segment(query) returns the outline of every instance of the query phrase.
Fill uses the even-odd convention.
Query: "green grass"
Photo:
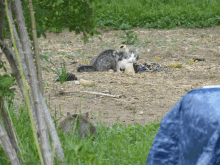
[[[219,8],[220,4],[220,1],[216,0],[160,0],[119,0],[94,0],[93,4],[94,16],[98,24],[98,26],[103,28],[107,27],[111,27],[115,29],[130,29],[134,27],[156,28],[163,29],[169,29],[174,28],[177,26],[181,26],[189,28],[196,28],[212,26],[220,24],[220,12]]]
[[[152,145],[153,140],[158,131],[159,127],[159,123],[151,123],[143,127],[137,124],[133,126],[129,125],[125,127],[121,125],[116,124],[111,128],[103,126],[97,126],[97,130],[98,136],[93,140],[89,138],[83,138],[81,139],[77,137],[74,138],[70,135],[64,135],[62,132],[58,131],[59,136],[63,147],[66,160],[66,164],[81,164],[90,165],[90,163],[97,164],[109,165],[116,164],[129,164],[136,165],[145,164],[149,151]],[[27,111],[25,109],[23,105],[19,107],[15,107],[10,110],[17,133],[22,144],[22,149],[24,160],[23,164],[32,164],[36,165],[40,164],[36,148],[34,144],[30,123]],[[9,164],[5,155],[1,147],[0,149],[0,161],[2,165]],[[55,159],[54,164],[59,165],[60,163]]]
[[[53,65],[55,69],[49,68],[48,66],[48,70],[49,69],[56,74],[57,74],[58,77],[55,79],[55,82],[58,81],[62,84],[63,83],[67,80],[67,70],[65,64],[65,63],[64,61],[61,65],[61,70],[51,61],[49,62]]]

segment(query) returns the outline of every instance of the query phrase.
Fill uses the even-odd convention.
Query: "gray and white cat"
[[[115,72],[120,70],[121,69],[123,70],[125,67],[125,63],[127,62],[132,63],[136,62],[139,56],[139,52],[138,50],[132,51],[127,48],[126,47],[125,52],[118,50],[106,50],[101,53],[96,57],[92,59],[89,66],[79,66],[77,69],[78,72],[82,72],[97,71],[107,71],[111,69]]]
[[[107,71],[111,69],[115,71],[115,72],[117,71],[116,66],[118,61],[122,59],[125,53],[119,50],[105,50],[96,57],[92,59],[89,66],[79,66],[77,69],[78,72],[98,71]]]
[[[129,63],[134,63],[138,60],[139,56],[140,53],[138,49],[134,50],[130,50],[127,48],[126,47],[124,55],[122,59],[118,61],[117,66],[117,72],[121,72],[121,71],[125,70],[126,65]]]

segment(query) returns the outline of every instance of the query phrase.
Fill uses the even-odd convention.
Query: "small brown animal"
[[[67,114],[67,118],[62,121],[61,122],[58,128],[63,130],[64,135],[65,134],[69,132],[69,133],[73,135],[75,131],[75,135],[80,135],[80,137],[86,137],[90,134],[97,135],[95,126],[87,120],[85,120],[89,118],[88,117],[89,113],[81,114],[82,115],[77,114],[71,115],[68,111]],[[76,125],[76,129],[75,127]]]

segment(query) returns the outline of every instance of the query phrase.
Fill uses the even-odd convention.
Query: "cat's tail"
[[[94,72],[95,70],[93,66],[87,65],[82,65],[78,67],[77,68],[77,72]]]

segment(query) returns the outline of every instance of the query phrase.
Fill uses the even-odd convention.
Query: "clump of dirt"
[[[47,56],[59,67],[64,61],[68,72],[75,74],[78,80],[82,79],[95,81],[95,86],[84,86],[73,81],[69,81],[62,84],[53,82],[56,75],[52,72],[43,71],[43,79],[46,86],[44,96],[49,104],[53,114],[60,109],[65,115],[68,111],[72,114],[82,112],[80,113],[90,112],[90,122],[111,126],[114,123],[131,124],[138,123],[142,125],[159,120],[174,106],[179,99],[189,91],[207,85],[219,85],[220,65],[219,61],[220,53],[220,27],[215,28],[199,29],[156,30],[137,29],[133,30],[138,37],[138,41],[135,45],[127,46],[131,49],[140,48],[140,63],[159,63],[163,69],[161,72],[145,72],[131,76],[122,73],[106,72],[93,72],[85,73],[76,71],[77,66],[87,64],[94,57],[106,49],[115,49],[119,47],[123,41],[119,36],[123,35],[123,31],[106,31],[102,33],[101,40],[96,36],[90,39],[88,43],[84,45],[81,35],[76,35],[72,32],[65,31],[57,35],[48,31],[47,38],[40,38],[39,41],[42,55]],[[52,64],[42,61],[43,68],[49,67],[53,67]]]

